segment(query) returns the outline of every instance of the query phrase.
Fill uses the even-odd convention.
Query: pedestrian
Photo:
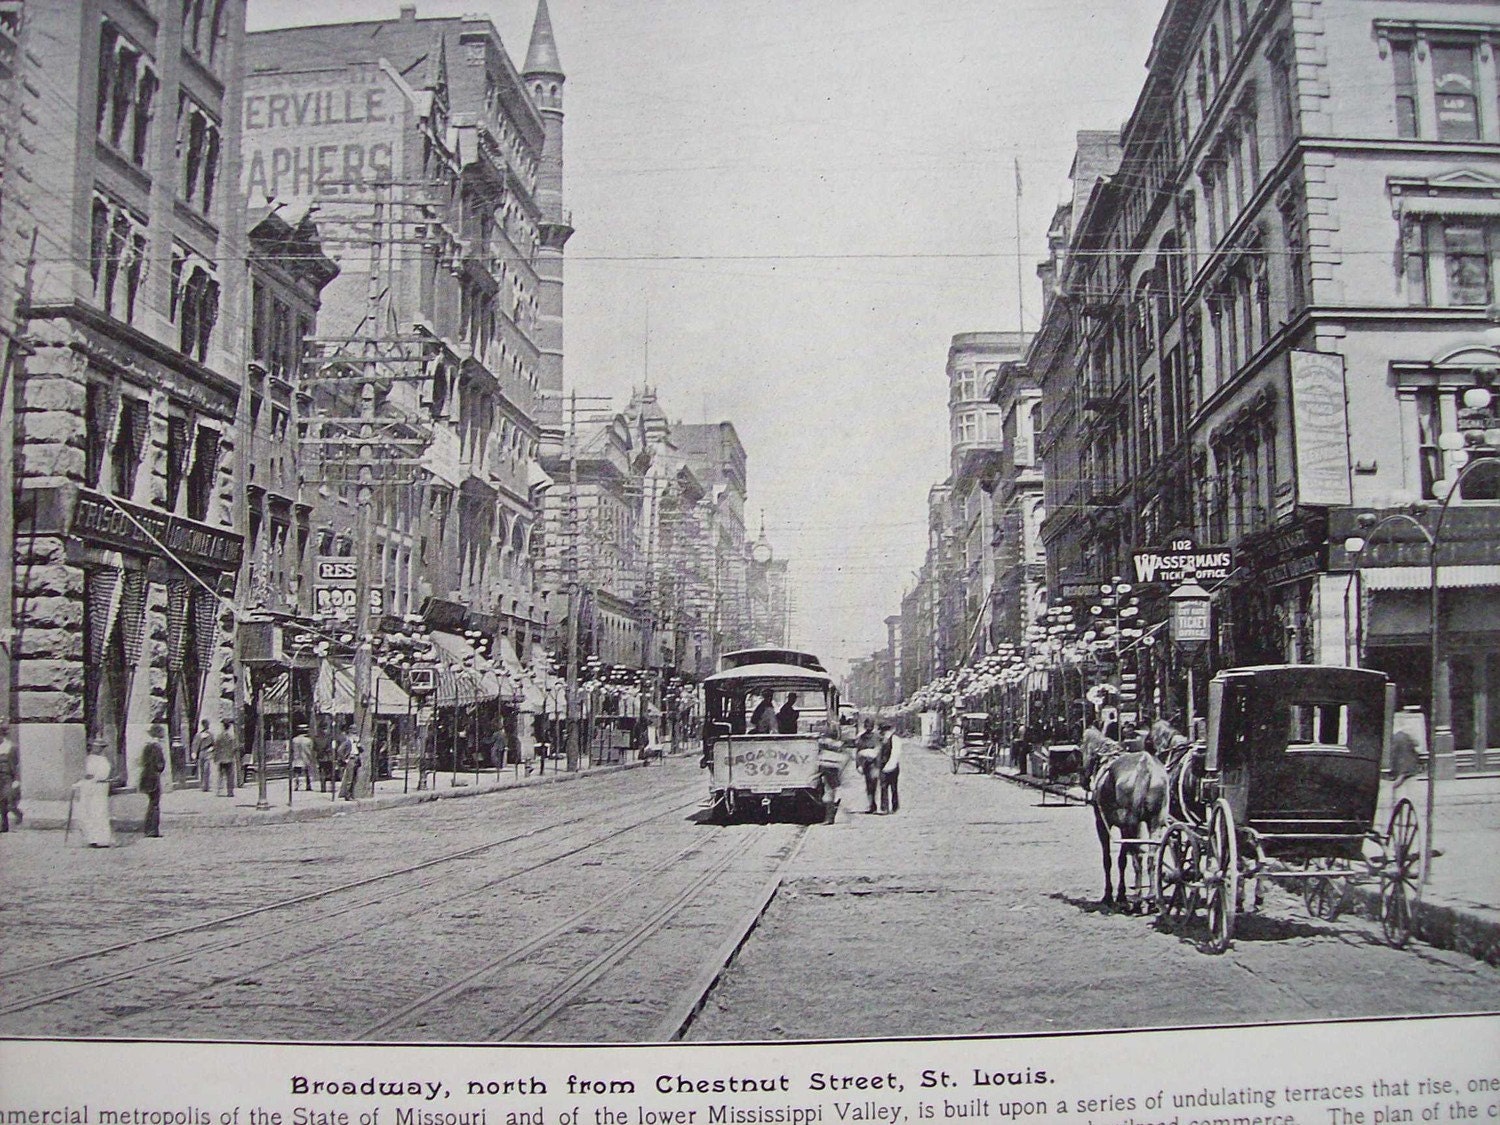
[[[772,734],[776,727],[777,715],[773,700],[773,691],[767,690],[762,693],[761,699],[752,714],[751,721],[751,733],[758,734]]]
[[[220,732],[213,737],[213,758],[217,772],[215,787],[215,795],[224,795],[227,788],[227,797],[234,798],[239,763],[239,745],[232,723],[226,722]]]
[[[867,814],[877,813],[877,796],[880,782],[879,751],[879,740],[876,732],[874,719],[865,718],[863,729],[855,739],[856,763],[864,778],[867,797]]]
[[[157,838],[161,837],[160,824],[161,805],[163,786],[163,775],[166,769],[166,756],[160,740],[162,736],[161,728],[152,728],[152,738],[143,746],[138,789],[148,797],[142,835],[147,838]]]
[[[215,769],[214,751],[215,739],[208,718],[201,719],[200,729],[190,745],[198,775],[201,791],[209,793]]]
[[[319,791],[325,793],[330,792],[335,788],[338,736],[330,725],[321,725],[318,729],[329,733],[320,733],[315,740],[315,749],[317,757],[317,767],[320,784]]]
[[[790,692],[776,716],[776,729],[778,734],[796,734],[798,730],[799,711],[796,706],[798,695]],[[834,727],[837,734],[837,724],[835,719]]]
[[[8,724],[0,724],[0,832],[9,832],[11,815],[15,817],[18,828],[22,822],[22,814],[19,807],[20,791],[20,761],[19,752]]]
[[[830,719],[825,725],[824,732],[818,740],[818,757],[821,798],[824,809],[824,824],[831,825],[835,823],[839,802],[838,793],[843,771],[849,760],[839,733],[837,719]]]
[[[362,754],[358,739],[351,732],[346,731],[342,740],[343,758],[339,797],[348,801],[354,801],[358,776],[362,762]]]
[[[106,746],[102,740],[96,740],[91,743],[85,760],[83,777],[72,786],[83,844],[92,848],[106,848],[112,846],[113,840],[109,802],[113,765]]]
[[[893,814],[899,811],[899,780],[901,749],[899,741],[894,737],[892,723],[883,722],[880,729],[880,801],[882,813]]]
[[[311,792],[313,775],[319,769],[315,745],[305,726],[299,726],[291,744],[293,777],[293,788],[295,788],[295,773],[300,770],[302,774],[306,791]]]

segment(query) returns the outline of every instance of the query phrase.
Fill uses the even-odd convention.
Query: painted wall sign
[[[1350,471],[1344,359],[1343,355],[1292,350],[1290,357],[1295,463],[1299,505],[1346,505],[1352,503]]]
[[[243,111],[243,186],[252,207],[272,199],[296,209],[316,201],[367,195],[372,184],[393,179],[400,163],[400,140],[405,103],[400,93],[377,67],[309,73],[305,75],[272,74],[247,77]],[[333,229],[324,235],[325,244],[354,236]]]
[[[316,560],[314,584],[314,611],[317,616],[352,620],[357,614],[358,567],[355,560],[343,557],[321,557]],[[372,585],[370,592],[370,612],[378,616],[384,612],[384,591]]]

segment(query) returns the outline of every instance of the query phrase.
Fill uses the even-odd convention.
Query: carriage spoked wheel
[[[1157,910],[1165,925],[1173,929],[1181,929],[1189,922],[1200,902],[1197,881],[1199,877],[1199,847],[1194,835],[1184,824],[1173,824],[1167,829],[1158,852],[1153,889]]]
[[[1421,850],[1417,813],[1409,799],[1403,798],[1395,805],[1388,823],[1386,849],[1386,863],[1381,873],[1381,913],[1382,929],[1387,941],[1395,948],[1405,948],[1412,934],[1414,909],[1420,893],[1420,870]]]
[[[1215,954],[1225,952],[1232,940],[1235,926],[1239,873],[1237,833],[1232,812],[1227,802],[1221,798],[1214,805],[1210,820],[1209,831],[1201,861],[1207,921],[1209,930],[1208,949]]]
[[[1347,906],[1350,886],[1349,882],[1350,866],[1347,860],[1335,858],[1317,861],[1319,868],[1330,873],[1305,879],[1302,891],[1304,905],[1310,916],[1326,921],[1335,921]]]

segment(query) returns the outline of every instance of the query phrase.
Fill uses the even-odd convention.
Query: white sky
[[[1161,0],[549,0],[566,86],[565,195],[575,228],[566,265],[566,376],[581,394],[613,394],[619,403],[648,375],[669,415],[688,422],[733,420],[749,455],[748,534],[757,534],[761,512],[778,555],[792,560],[796,642],[837,667],[884,644],[884,616],[895,612],[926,552],[926,490],[947,475],[946,350],[954,332],[1014,329],[1018,320],[1014,158],[1022,166],[1021,249],[1026,329],[1035,329],[1041,293],[1034,273],[1053,208],[1064,197],[1076,130],[1118,127],[1135,104]],[[400,0],[248,0],[250,29],[396,16]],[[524,60],[535,0],[418,0],[418,17],[479,12],[493,20],[517,65]]]

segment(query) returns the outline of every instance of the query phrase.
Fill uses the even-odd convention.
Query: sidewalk
[[[1434,848],[1441,853],[1433,858],[1429,877],[1416,918],[1416,936],[1434,946],[1463,953],[1500,966],[1500,864],[1496,864],[1496,850],[1500,843],[1500,774],[1467,774],[1437,784],[1433,832]],[[1426,817],[1426,779],[1410,779],[1394,792],[1390,782],[1383,780],[1375,824],[1383,832],[1396,799],[1404,797],[1414,804],[1420,821]],[[1007,764],[996,775],[1013,782],[1082,800],[1083,789],[1053,785],[1018,774]],[[1379,908],[1379,887],[1375,883],[1353,889],[1356,910],[1373,917]]]
[[[162,801],[162,834],[198,828],[243,827],[301,821],[574,780],[644,767],[641,761],[583,767],[572,773],[549,762],[546,774],[526,772],[525,767],[462,773],[429,775],[429,789],[417,790],[415,773],[409,780],[401,775],[376,782],[374,795],[350,801],[335,799],[335,793],[296,789],[289,804],[286,778],[268,780],[268,809],[257,810],[257,788],[253,780],[248,786],[237,786],[233,799],[192,787],[166,791]],[[40,800],[22,796],[23,829],[64,830],[67,822],[67,800]],[[147,803],[144,794],[122,789],[111,796],[111,822],[117,832],[140,833]]]

